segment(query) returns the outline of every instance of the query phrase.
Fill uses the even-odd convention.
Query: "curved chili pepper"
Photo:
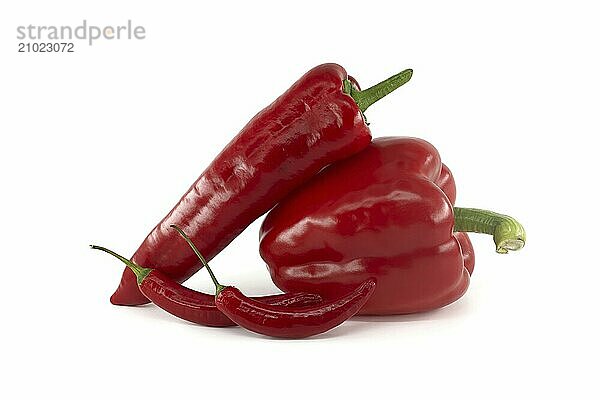
[[[276,305],[261,303],[244,295],[236,287],[220,285],[208,264],[189,237],[179,227],[173,226],[182,235],[201,261],[209,273],[216,287],[215,303],[217,307],[234,322],[245,329],[268,336],[283,338],[303,338],[323,333],[339,325],[357,313],[368,300],[375,290],[376,284],[376,279],[367,279],[349,293],[334,300],[313,306],[292,309]]]
[[[467,291],[474,263],[473,249],[466,232],[481,232],[493,235],[497,253],[520,249],[525,244],[525,229],[513,218],[488,211],[455,207],[456,190],[454,180],[434,146],[422,139],[403,137],[376,138],[367,148],[356,155],[328,167],[277,205],[266,217],[261,228],[260,254],[267,264],[274,283],[283,291],[319,293],[325,299],[334,298],[372,276],[377,279],[377,289],[359,314],[403,314],[431,310],[452,303]]]
[[[138,265],[151,265],[179,282],[183,282],[195,273],[201,266],[196,257],[168,226],[174,224],[184,227],[210,261],[252,222],[270,209],[292,190],[309,179],[325,166],[359,152],[369,144],[371,136],[362,113],[373,103],[408,81],[413,70],[407,70],[363,91],[354,84],[341,66],[334,64],[324,64],[309,71],[270,105],[257,114],[222,151],[200,176],[171,211],[150,233],[131,258]],[[111,298],[112,304],[137,305],[149,302],[139,290],[134,273],[126,267],[118,288]]]
[[[237,325],[216,307],[214,296],[192,290],[178,283],[156,269],[146,268],[140,266],[120,255],[104,247],[92,245],[91,248],[103,251],[112,255],[120,260],[128,266],[136,276],[139,288],[146,298],[164,310],[175,316],[187,321],[207,326],[220,327],[232,326]],[[252,298],[255,302],[284,307],[303,307],[322,302],[321,296],[315,294],[301,293],[286,293],[273,295]]]
[[[216,307],[238,325],[253,332],[272,337],[287,338],[304,338],[323,333],[339,325],[356,314],[368,300],[375,290],[376,283],[375,279],[368,279],[347,295],[332,301],[313,306],[308,306],[301,309],[292,309],[280,306],[261,303],[245,296],[235,287],[227,286],[219,287],[215,301]]]

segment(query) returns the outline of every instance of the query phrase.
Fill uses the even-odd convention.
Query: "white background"
[[[589,2],[419,2],[289,2],[205,5],[200,2],[101,1],[93,5],[77,1],[2,2],[0,13],[1,242],[2,368],[1,398],[218,398],[376,398],[541,398],[550,395],[573,398],[597,398],[599,277],[597,196],[600,73],[598,13]],[[90,243],[102,244],[129,255],[240,127],[309,69],[323,62],[339,62],[366,87],[410,66],[415,72],[411,82],[367,111],[374,136],[413,135],[432,141],[453,171],[458,185],[458,205],[493,209],[516,216],[527,228],[528,242],[523,251],[504,256],[495,254],[491,238],[472,235],[477,257],[471,288],[461,300],[443,309],[421,315],[355,319],[326,334],[302,341],[271,340],[238,329],[211,329],[182,322],[151,306],[132,308],[110,306],[108,299],[121,277],[122,265],[106,255],[87,249]],[[17,54],[17,25],[80,25],[83,19],[94,25],[121,25],[129,19],[147,29],[145,41],[98,41],[92,46],[77,41],[74,54]],[[222,282],[235,284],[249,294],[264,294],[276,291],[257,252],[259,219],[211,263]],[[210,292],[212,286],[204,270],[188,281],[188,286]]]

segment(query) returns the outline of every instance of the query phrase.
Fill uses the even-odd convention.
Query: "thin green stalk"
[[[411,79],[413,73],[413,69],[407,69],[369,88],[362,90],[355,89],[349,80],[344,80],[344,92],[350,95],[356,102],[360,110],[364,113],[368,107],[406,83]]]
[[[122,256],[111,250],[101,246],[91,245],[90,244],[90,248],[102,251],[107,253],[115,257],[121,261],[129,267],[133,271],[136,276],[137,282],[139,286],[144,279],[153,269],[142,267],[134,263],[130,260]]]
[[[212,270],[209,266],[207,262],[198,249],[192,241],[182,229],[175,225],[170,225],[170,227],[176,230],[183,238],[187,242],[208,272],[216,288],[216,292],[215,296],[217,296],[225,287],[218,282]]]

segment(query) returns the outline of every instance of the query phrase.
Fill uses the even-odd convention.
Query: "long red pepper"
[[[237,325],[216,307],[214,300],[214,296],[195,291],[179,284],[158,270],[142,267],[120,255],[104,247],[92,245],[91,248],[103,251],[112,255],[120,260],[128,266],[136,276],[140,290],[150,301],[171,314],[187,321],[208,326],[221,327]],[[281,294],[257,297],[253,298],[255,302],[284,307],[302,307],[314,304],[320,303],[322,299],[319,295],[304,293],[285,293]]]
[[[185,228],[209,261],[252,222],[270,209],[295,188],[308,180],[324,167],[359,152],[370,143],[371,135],[362,113],[373,103],[407,82],[412,74],[412,70],[407,70],[363,91],[341,66],[334,64],[324,64],[309,71],[270,105],[257,114],[218,155],[170,212],[150,233],[131,258],[138,265],[150,265],[179,282],[183,282],[197,271],[201,266],[194,254],[169,227],[173,223]],[[135,274],[126,267],[118,288],[111,298],[112,304],[127,305],[143,304],[149,302],[138,288]]]
[[[217,308],[238,325],[253,332],[273,337],[286,338],[303,338],[323,333],[339,325],[357,313],[368,300],[375,290],[376,284],[375,279],[368,279],[363,282],[351,292],[334,300],[316,305],[290,309],[286,307],[261,303],[244,295],[235,287],[220,285],[205,259],[188,236],[180,229],[173,226],[188,243],[209,273],[216,287],[215,303]]]

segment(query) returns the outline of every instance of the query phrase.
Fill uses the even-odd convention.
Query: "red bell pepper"
[[[493,234],[499,253],[520,249],[525,242],[525,230],[514,218],[482,210],[453,208],[456,191],[451,171],[441,162],[439,154],[431,144],[416,138],[390,137],[375,140],[362,152],[329,167],[285,199],[268,214],[261,228],[260,254],[267,264],[274,283],[284,291],[318,293],[325,299],[338,297],[367,279],[376,278],[376,290],[359,314],[399,314],[425,311],[444,306],[460,298],[466,292],[474,263],[473,248],[465,231]]]
[[[132,261],[139,265],[150,266],[178,282],[183,282],[197,271],[201,266],[194,254],[169,226],[175,224],[185,229],[208,260],[213,258],[252,222],[270,209],[292,190],[309,179],[330,163],[343,159],[363,149],[370,143],[371,135],[362,113],[373,103],[408,81],[413,73],[407,70],[363,91],[341,66],[334,64],[324,64],[309,71],[275,101],[256,115],[220,153],[194,183],[170,212],[148,235],[133,256]],[[137,305],[149,302],[140,291],[134,273],[126,267],[118,288],[111,298],[112,304]]]

